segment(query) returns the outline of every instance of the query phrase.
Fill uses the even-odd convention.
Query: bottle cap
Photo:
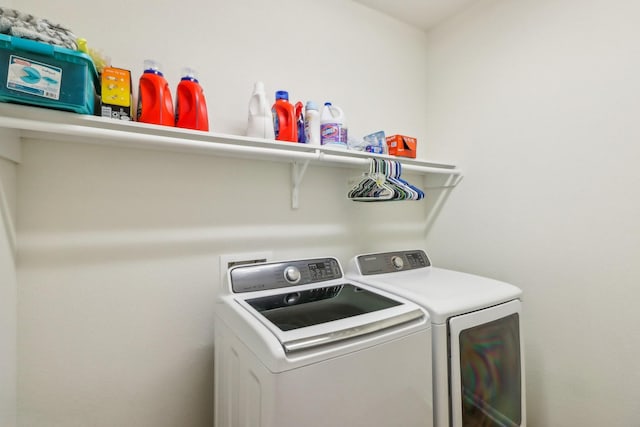
[[[306,106],[306,110],[319,110],[318,106],[317,105],[314,101],[307,101]]]
[[[276,100],[281,99],[287,100],[288,102],[289,96],[287,91],[279,90],[281,91],[276,91],[276,92],[275,96]]]
[[[144,60],[144,72],[147,73],[152,73],[157,74],[163,77],[163,73],[159,70],[161,69],[161,64],[155,61],[156,60],[154,60],[148,59]]]
[[[262,81],[258,81],[254,83],[254,93],[260,93],[264,92],[264,84]]]
[[[326,106],[330,106],[333,104],[330,102],[325,102],[324,106],[325,105]]]
[[[198,83],[197,74],[196,70],[192,68],[188,67],[183,67],[181,73],[182,76],[181,80],[187,80],[192,81]]]

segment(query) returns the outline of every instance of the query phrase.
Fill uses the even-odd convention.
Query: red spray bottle
[[[209,131],[208,113],[203,90],[198,81],[195,70],[188,68],[184,68],[182,75],[183,76],[177,88],[176,97],[176,127],[205,131]]]
[[[137,117],[137,121],[147,123],[171,126],[175,125],[173,102],[169,86],[160,69],[160,65],[156,62],[151,60],[144,60],[144,74],[140,77],[138,94]]]

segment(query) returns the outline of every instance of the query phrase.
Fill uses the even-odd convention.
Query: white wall
[[[334,254],[344,262],[359,251],[423,246],[430,203],[357,204],[346,200],[347,180],[363,171],[310,167],[303,181],[299,211],[290,209],[289,164],[35,141],[26,141],[18,174],[19,291],[18,324],[18,404],[20,427],[129,426],[211,426],[213,405],[213,302],[219,288],[218,258],[219,254],[271,249],[278,259]],[[295,99],[333,100],[347,111],[351,131],[362,134],[371,131],[404,132],[421,138],[425,133],[425,35],[349,1],[277,0],[212,1],[208,0],[109,2],[113,14],[101,15],[105,2],[64,0],[52,3],[33,0],[19,0],[15,7],[63,22],[111,55],[114,65],[131,68],[137,81],[144,57],[153,57],[165,63],[167,78],[176,85],[182,64],[200,69],[214,130],[242,134],[246,122],[247,104],[254,80],[262,79],[270,92],[287,88]]]
[[[640,244],[640,202],[637,196],[640,172],[636,162],[640,157],[640,50],[639,3],[630,1],[487,0],[428,35],[427,130],[435,155],[459,160],[466,178],[450,197],[428,238],[427,245],[437,265],[471,271],[509,281],[524,288],[529,427],[586,427],[639,425],[640,372],[638,368],[640,317],[636,302],[640,299]]]
[[[7,220],[0,213],[0,364],[0,426],[16,427],[16,418],[17,344],[16,338],[17,324],[17,304],[16,271],[13,251],[8,234],[12,223],[7,227]],[[16,165],[0,156],[0,180],[9,209],[10,221],[15,225],[16,173]],[[5,142],[1,137],[0,144]]]
[[[5,223],[0,223],[0,347],[3,351],[0,351],[0,425],[11,427],[16,426],[17,384],[17,343],[16,339],[17,327],[17,290],[15,262],[10,246],[10,240],[6,233]],[[15,165],[7,160],[0,158],[0,176],[11,212],[14,225],[16,217],[15,213],[16,205],[15,201],[16,171]],[[13,7],[12,0],[0,0],[0,7]],[[4,220],[0,217],[0,222]]]

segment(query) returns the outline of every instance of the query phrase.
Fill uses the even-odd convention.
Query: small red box
[[[416,158],[417,150],[417,139],[412,137],[401,135],[394,135],[386,137],[386,141],[388,148],[389,155],[399,156],[403,157]]]

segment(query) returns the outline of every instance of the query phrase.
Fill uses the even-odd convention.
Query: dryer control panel
[[[244,265],[233,268],[230,272],[230,278],[233,292],[238,293],[280,288],[321,282],[343,278],[342,271],[338,262],[335,258],[317,258],[319,259],[300,260],[263,264]]]
[[[391,252],[374,254],[361,255],[356,258],[360,271],[362,275],[368,275],[390,273],[401,271],[413,270],[413,269],[429,267],[431,264],[425,252],[421,250],[412,250],[408,251]]]

